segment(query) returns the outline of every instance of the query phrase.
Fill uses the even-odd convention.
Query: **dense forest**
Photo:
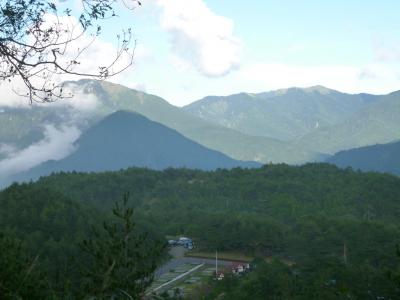
[[[165,255],[164,239],[152,232],[146,236],[147,228],[133,223],[133,211],[128,206],[128,196],[124,197],[123,203],[115,202],[112,213],[102,212],[93,207],[71,200],[59,192],[31,184],[13,185],[0,193],[0,299],[84,299],[93,297],[100,299],[120,295],[119,290],[124,288],[131,294],[142,294],[151,281],[151,275]]]
[[[267,263],[262,260],[255,261],[256,267],[254,271],[241,277],[229,275],[222,281],[211,281],[199,288],[198,295],[204,299],[216,299],[222,295],[223,299],[240,300],[251,299],[285,299],[298,300],[321,299],[328,300],[351,299],[399,299],[398,287],[395,283],[395,275],[378,271],[370,266],[353,264],[348,266],[343,266],[343,263],[333,258],[328,258],[321,260],[315,260],[293,266],[289,266],[277,260]]]
[[[399,267],[396,245],[400,244],[400,178],[391,175],[375,173],[363,173],[326,164],[309,164],[297,167],[283,165],[267,165],[258,169],[245,169],[219,170],[212,172],[183,169],[169,169],[162,171],[132,168],[115,172],[93,173],[60,173],[42,178],[36,183],[13,185],[0,193],[0,222],[5,234],[22,242],[24,252],[34,257],[39,253],[43,268],[54,284],[66,280],[54,280],[60,276],[60,266],[71,266],[63,261],[69,256],[80,258],[79,249],[72,246],[87,238],[92,225],[109,219],[114,202],[128,192],[134,211],[133,219],[143,228],[152,233],[151,241],[170,235],[184,234],[193,238],[197,247],[202,250],[238,251],[257,257],[272,257],[277,260],[270,264],[259,259],[256,270],[242,278],[233,278],[217,284],[212,282],[203,297],[213,299],[222,293],[233,295],[223,299],[396,299],[400,298],[399,287],[394,279]],[[61,272],[64,277],[73,273]]]

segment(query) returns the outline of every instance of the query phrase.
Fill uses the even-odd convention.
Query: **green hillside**
[[[285,162],[294,164],[309,161],[322,160],[325,156],[298,146],[294,147],[278,140],[269,138],[247,135],[234,130],[210,123],[194,116],[170,104],[161,98],[111,83],[88,80],[82,80],[68,84],[78,85],[83,91],[83,95],[96,96],[98,103],[94,110],[80,118],[76,118],[76,110],[67,110],[60,112],[59,108],[50,106],[44,108],[28,110],[24,109],[18,111],[18,122],[8,121],[10,117],[7,113],[3,113],[4,123],[3,131],[0,135],[0,140],[23,147],[29,144],[23,140],[29,138],[29,142],[38,141],[42,134],[40,130],[42,124],[46,118],[51,122],[56,119],[56,125],[60,123],[57,118],[66,115],[62,122],[67,124],[73,119],[82,130],[86,130],[100,119],[118,110],[127,110],[139,113],[154,121],[158,122],[176,130],[188,138],[193,140],[208,148],[219,151],[235,159],[241,160],[265,162]],[[12,130],[21,133],[9,135]],[[65,99],[61,101],[73,101],[73,99]],[[43,113],[46,117],[40,117]],[[12,116],[12,120],[17,119]]]
[[[371,145],[388,143],[400,139],[400,92],[395,92],[381,97],[379,101],[368,106],[356,113],[350,118],[336,125],[329,127],[320,128],[299,139],[296,145],[302,146],[307,145],[309,148],[326,153],[333,154],[339,151]]]
[[[59,125],[63,120],[63,113],[56,108],[50,109],[44,107],[35,106],[28,108],[0,108],[0,143],[7,144],[21,148],[27,147],[33,143],[38,141],[44,137],[43,132],[43,125],[49,123]]]
[[[83,132],[106,116],[118,110],[126,110],[136,112],[177,131],[186,137],[208,148],[219,151],[237,160],[256,161],[264,163],[273,162],[283,162],[291,164],[300,164],[306,162],[324,160],[328,154],[333,154],[339,151],[379,143],[387,143],[400,138],[400,93],[396,92],[388,95],[378,96],[364,94],[350,95],[320,87],[301,89],[295,88],[259,94],[241,94],[225,97],[208,97],[183,109],[171,105],[162,98],[111,83],[88,80],[81,80],[70,84],[83,91],[80,97],[94,97],[98,101],[93,110],[79,113],[74,108],[66,108],[59,105],[12,109],[8,108],[1,108],[0,119],[0,140],[2,144],[9,144],[20,149],[40,140],[43,136],[43,124],[52,124],[58,126],[62,124],[78,126]],[[74,101],[71,99],[64,99],[61,101]],[[289,142],[281,140],[294,140]]]
[[[161,172],[141,169],[130,169],[125,171],[94,174],[76,173],[63,173],[40,179],[37,186],[50,187],[77,201],[87,203],[106,210],[112,205],[111,199],[125,192],[130,191],[138,218],[155,227],[161,235],[185,235],[193,238],[198,249],[206,251],[232,251],[246,253],[252,256],[273,257],[293,262],[294,266],[275,269],[275,275],[280,278],[276,284],[281,287],[274,292],[292,292],[297,295],[295,299],[321,299],[321,293],[329,295],[322,299],[343,299],[334,297],[345,290],[356,299],[364,299],[370,293],[394,300],[397,290],[387,275],[388,270],[395,270],[400,265],[396,255],[396,246],[399,242],[400,230],[398,222],[400,209],[400,179],[394,176],[374,173],[362,173],[325,164],[310,164],[300,167],[292,167],[285,165],[268,165],[260,169],[246,170],[238,169],[207,172],[169,169]],[[266,270],[253,276],[265,276],[273,266],[267,265]],[[257,279],[266,284],[273,281],[262,278]],[[325,285],[330,280],[337,280],[332,286]],[[344,263],[343,248],[347,248]]]
[[[95,88],[101,90],[96,93],[101,96],[104,111],[116,108],[134,111],[139,113],[154,121],[159,122],[181,133],[185,136],[209,148],[222,152],[233,158],[240,160],[250,160],[262,162],[276,162],[299,163],[316,160],[320,160],[325,156],[301,147],[295,147],[274,139],[248,135],[239,132],[228,128],[205,121],[181,110],[162,99],[156,96],[143,93],[118,85],[102,82]]]
[[[76,143],[77,148],[72,154],[61,160],[46,162],[26,172],[17,175],[13,180],[34,180],[42,176],[61,171],[74,171],[93,172],[119,170],[133,166],[159,170],[173,167],[177,168],[182,167],[205,170],[213,170],[220,168],[249,167],[249,168],[262,166],[255,162],[237,161],[219,152],[207,148],[186,138],[177,132],[159,123],[151,121],[140,114],[124,111],[118,111],[108,116],[85,132]]]
[[[253,272],[243,277],[228,277],[222,282],[205,282],[207,288],[198,291],[208,291],[211,300],[214,291],[219,293],[236,291],[231,299],[261,299],[266,287],[274,295],[287,295],[288,299],[368,299],[369,295],[386,299],[397,299],[398,289],[388,274],[397,271],[400,266],[396,253],[396,245],[400,243],[400,228],[398,222],[400,215],[400,179],[394,176],[375,173],[360,173],[349,169],[343,170],[329,164],[309,164],[299,167],[293,167],[285,165],[267,165],[259,169],[237,169],[208,172],[184,169],[169,169],[161,171],[134,168],[122,171],[98,173],[61,173],[42,178],[36,184],[14,185],[0,193],[0,216],[7,235],[20,237],[28,247],[24,250],[44,249],[46,255],[69,248],[69,232],[73,230],[75,240],[80,229],[86,228],[85,222],[92,220],[91,215],[109,211],[116,199],[120,199],[124,193],[130,192],[136,220],[154,230],[160,235],[184,235],[193,238],[197,249],[207,251],[233,251],[263,258],[268,257],[291,263],[287,265],[276,262],[265,264],[262,259],[254,262],[257,267]],[[64,270],[54,263],[55,270]],[[249,288],[255,284],[260,287],[255,289]],[[60,277],[51,277],[55,283]],[[0,263],[4,254],[0,251]],[[84,207],[95,209],[87,211]]]
[[[289,236],[302,228],[302,223],[317,222],[313,228],[322,240],[333,238],[330,242],[339,250],[346,240],[361,251],[371,251],[372,249],[351,239],[363,239],[363,236],[355,236],[355,232],[340,232],[340,228],[348,222],[356,224],[360,229],[364,226],[384,226],[391,223],[387,230],[395,230],[399,215],[400,179],[393,176],[369,173],[365,174],[348,170],[341,170],[334,166],[325,164],[308,164],[301,167],[292,167],[285,165],[267,165],[260,169],[247,169],[219,170],[212,172],[168,169],[162,172],[139,169],[129,169],[125,171],[94,174],[76,173],[62,173],[40,179],[37,185],[53,188],[74,199],[92,204],[100,208],[108,209],[112,203],[108,199],[118,198],[123,192],[129,191],[134,199],[137,212],[148,218],[166,234],[187,234],[196,237],[204,248],[227,250],[231,249],[267,252],[273,252],[301,257],[301,252],[295,253],[300,242],[294,243],[297,235]],[[259,230],[250,236],[241,235],[257,222]],[[339,230],[332,236],[326,235],[318,227],[335,230]],[[216,221],[220,226],[213,227]],[[386,240],[385,244],[395,242]],[[354,260],[360,259],[354,254]],[[308,250],[313,251],[304,244]]]
[[[289,141],[300,137],[314,130],[318,127],[325,127],[335,125],[349,117],[371,103],[378,101],[378,97],[361,94],[353,95],[342,93],[319,86],[308,88],[293,88],[257,94],[244,93],[222,97],[211,96],[197,101],[184,107],[184,110],[205,120],[252,135],[263,136]]]
[[[343,168],[350,167],[364,171],[369,171],[386,172],[398,175],[400,176],[400,142],[393,142],[393,143],[373,145],[339,152],[327,160],[327,162],[331,163]]]
[[[131,230],[131,238],[125,238],[125,242],[134,250],[135,255],[141,255],[141,265],[136,264],[134,268],[128,272],[118,256],[118,241],[121,225],[109,211],[103,212],[92,206],[77,202],[54,190],[29,184],[19,185],[15,184],[0,192],[0,299],[32,299],[36,300],[75,299],[86,299],[93,298],[93,294],[115,293],[115,280],[119,281],[117,286],[123,286],[125,281],[134,278],[143,280],[147,273],[132,274],[131,272],[144,272],[146,264],[152,265],[152,272],[162,257],[162,251],[152,257],[153,252],[164,243],[164,238],[148,230],[149,226],[142,222]],[[113,224],[113,232],[108,237],[104,231],[106,224]],[[109,262],[116,261],[114,269],[110,269]],[[97,251],[104,250],[103,258]],[[144,230],[149,234],[143,239]],[[92,289],[97,289],[94,293]]]

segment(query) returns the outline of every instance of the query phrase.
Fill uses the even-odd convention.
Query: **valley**
[[[161,98],[111,83],[86,80],[71,83],[79,97],[87,97],[91,104],[84,110],[62,104],[12,109],[3,107],[0,114],[2,150],[0,165],[0,186],[0,224],[6,234],[22,244],[23,255],[32,256],[38,251],[43,253],[41,267],[37,271],[48,279],[54,292],[60,295],[62,282],[71,282],[70,293],[77,295],[84,287],[77,282],[86,277],[70,259],[81,260],[87,256],[81,245],[93,236],[92,228],[102,229],[99,224],[125,218],[117,201],[129,194],[129,215],[137,222],[135,235],[150,237],[139,244],[154,250],[154,260],[146,272],[155,272],[154,282],[147,287],[147,297],[169,299],[214,298],[221,293],[232,293],[231,298],[243,294],[242,300],[253,294],[246,286],[255,282],[264,282],[256,291],[265,291],[265,281],[273,285],[268,290],[298,299],[319,299],[321,293],[330,299],[346,290],[346,294],[360,299],[371,293],[393,297],[397,292],[394,282],[387,277],[387,272],[397,272],[396,246],[399,242],[398,218],[400,193],[398,150],[397,109],[400,98],[398,93],[380,96],[362,94],[350,95],[320,87],[290,89],[258,94],[241,94],[225,97],[209,97],[182,108],[173,106]],[[192,236],[196,247],[179,260],[169,258],[164,236]],[[237,261],[253,265],[254,269],[239,276],[230,270]],[[221,269],[215,281],[214,251],[220,252]],[[34,154],[29,161],[23,160],[34,151],[44,151],[35,164]],[[0,234],[0,248],[9,247]],[[86,251],[92,254],[95,249],[89,242]],[[70,266],[60,273],[56,270],[63,264]],[[63,146],[56,147],[58,134]],[[21,171],[6,175],[14,167]],[[110,250],[101,241],[104,253]],[[70,229],[76,233],[68,237]]]

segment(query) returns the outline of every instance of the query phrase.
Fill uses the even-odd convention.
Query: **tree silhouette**
[[[82,249],[88,259],[80,262],[82,273],[82,285],[80,289],[82,293],[82,298],[93,297],[96,299],[141,299],[145,291],[153,281],[154,272],[165,250],[165,244],[149,240],[146,234],[137,234],[133,220],[133,209],[127,206],[129,197],[129,194],[125,194],[122,205],[116,201],[113,214],[116,219],[114,223],[104,222],[102,233],[94,229],[93,238],[85,240],[82,245]]]
[[[114,0],[81,0],[82,6],[81,12],[77,14],[67,7],[66,1],[57,2],[42,0],[0,0],[0,81],[10,81],[15,78],[21,79],[26,89],[24,92],[16,91],[20,95],[29,98],[31,102],[50,102],[59,98],[71,96],[65,91],[63,84],[58,82],[58,77],[68,74],[103,79],[120,73],[132,64],[135,45],[130,27],[117,35],[117,46],[115,57],[107,64],[98,66],[97,71],[91,72],[80,71],[75,68],[82,63],[81,59],[82,55],[93,43],[101,33],[101,21],[117,17],[115,8],[118,2]],[[121,3],[128,9],[132,9],[141,4],[138,0],[127,0]],[[117,65],[123,57],[127,57],[122,66]]]

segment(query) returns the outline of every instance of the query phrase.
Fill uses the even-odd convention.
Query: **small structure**
[[[232,267],[232,273],[237,275],[241,275],[249,271],[250,269],[250,265],[247,263],[235,263]]]

